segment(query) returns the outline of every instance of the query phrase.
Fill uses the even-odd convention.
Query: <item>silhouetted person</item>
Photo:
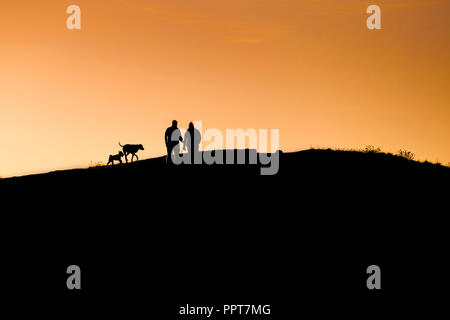
[[[188,150],[190,159],[191,159],[191,164],[195,163],[194,160],[197,155],[198,158],[199,152],[199,147],[201,140],[201,134],[199,130],[195,128],[192,122],[189,122],[189,127],[185,134],[183,144],[183,150],[186,150],[186,145]]]
[[[180,149],[180,147],[179,142],[183,141],[180,130],[177,126],[177,122],[178,121],[174,120],[172,122],[172,126],[166,129],[165,134],[165,142],[167,149],[167,163],[170,164],[174,164],[173,158],[171,157],[179,157]]]

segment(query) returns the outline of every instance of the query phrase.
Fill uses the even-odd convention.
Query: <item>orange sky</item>
[[[2,4],[0,10],[0,151],[0,177],[86,166],[92,161],[107,161],[107,156],[118,151],[118,143],[142,143],[145,147],[141,159],[165,154],[163,134],[172,119],[178,119],[181,127],[187,127],[189,120],[203,120],[203,128],[280,128],[280,148],[289,151],[319,146],[360,148],[370,144],[392,152],[402,148],[415,152],[418,159],[448,163],[450,159],[450,1],[446,0],[275,0],[55,0],[31,1],[17,0]],[[369,31],[366,27],[366,9],[369,4],[379,4],[382,10],[382,31]],[[76,3],[82,8],[82,30],[66,30],[66,7]]]

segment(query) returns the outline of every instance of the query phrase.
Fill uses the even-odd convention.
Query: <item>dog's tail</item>
[[[124,146],[120,144],[120,143],[119,141],[119,146],[123,147]]]

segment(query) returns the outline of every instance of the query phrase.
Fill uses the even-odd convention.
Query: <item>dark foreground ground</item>
[[[360,319],[424,314],[429,318],[448,302],[448,202],[450,169],[442,166],[423,164],[388,155],[320,150],[280,154],[280,170],[276,176],[261,176],[258,165],[187,166],[167,167],[163,157],[124,165],[57,172],[42,175],[0,180],[2,228],[2,289],[7,299],[2,301],[19,313],[45,313],[48,317],[62,319],[72,316],[105,318],[206,319],[206,316],[184,317],[177,314],[179,307],[187,304],[204,306],[228,304],[271,304],[271,316],[225,316],[217,314],[210,319],[288,319],[306,317],[321,318],[342,317]],[[82,290],[70,292],[66,287],[66,267],[72,264],[80,265],[82,272]],[[366,268],[373,264],[380,266],[382,290],[370,292],[366,286]]]

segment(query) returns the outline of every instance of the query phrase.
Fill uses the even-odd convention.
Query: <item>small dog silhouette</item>
[[[111,155],[109,156],[109,160],[107,164],[108,166],[111,162],[112,164],[113,165],[114,165],[114,161],[119,161],[122,165],[122,161],[121,159],[124,155],[125,154],[121,151],[119,151],[119,153],[115,155]]]
[[[119,146],[121,146],[123,150],[123,152],[125,156],[126,161],[128,164],[128,160],[127,156],[130,154],[132,154],[131,162],[132,161],[133,163],[133,159],[135,156],[137,160],[139,160],[138,156],[135,154],[140,150],[144,150],[144,148],[142,144],[131,144],[121,145],[119,141]]]

